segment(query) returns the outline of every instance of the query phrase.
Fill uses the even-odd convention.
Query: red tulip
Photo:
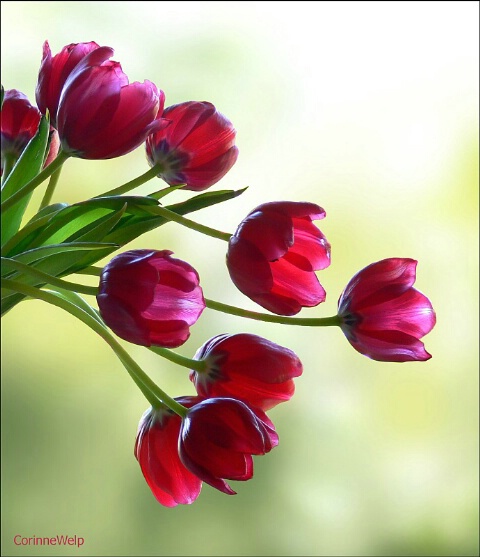
[[[247,215],[230,239],[227,254],[227,266],[232,280],[240,291],[267,310],[280,315],[294,315],[304,307],[316,306],[325,300],[326,294],[314,271],[324,269],[330,265],[330,246],[325,237],[311,221],[318,219],[323,219],[326,214],[322,208],[313,203],[284,201],[266,203],[259,206]]]
[[[4,159],[10,157],[16,162],[31,139],[36,135],[41,117],[40,111],[30,103],[26,95],[15,89],[5,90],[3,104],[1,110],[1,166],[3,175]]]
[[[375,360],[397,362],[416,360],[427,360],[432,357],[425,349],[423,344],[419,339],[431,331],[436,321],[436,316],[431,303],[427,297],[412,287],[415,281],[417,261],[412,259],[390,258],[369,265],[354,276],[343,292],[338,303],[338,314],[342,320],[341,328],[349,341],[357,351]]]
[[[184,343],[190,335],[189,327],[195,323],[206,306],[197,271],[186,262],[170,257],[172,251],[132,250],[117,255],[105,266],[101,274],[97,300],[101,315],[106,324],[120,337],[132,343],[147,346],[155,345],[172,348],[177,347]]]
[[[200,494],[202,482],[198,477],[187,469],[180,460],[178,453],[178,442],[182,419],[167,408],[154,410],[151,408],[145,412],[140,421],[136,439],[134,453],[140,465],[143,474],[153,494],[160,503],[167,507],[173,507],[179,504],[191,504]],[[198,397],[183,397],[175,399],[182,405],[189,407],[199,401]]]
[[[238,149],[235,145],[236,132],[232,124],[226,117],[219,113],[211,103],[190,101],[168,107],[163,111],[162,118],[170,122],[167,126],[147,137],[146,146],[147,158],[151,166],[162,164],[162,170],[157,174],[171,186],[185,184],[184,189],[196,191],[202,191],[219,181],[232,167],[238,157]]]
[[[36,101],[40,110],[44,115],[48,109],[50,116],[50,122],[55,128],[57,125],[57,112],[61,94],[66,81],[78,63],[84,59],[87,54],[99,48],[98,44],[94,42],[74,43],[65,46],[59,53],[52,57],[48,41],[45,41],[43,47],[43,55],[36,88]]]
[[[199,395],[206,397],[230,397],[239,399],[252,406],[266,411],[278,404],[291,398],[295,389],[293,378],[301,375],[303,370],[301,362],[294,352],[259,336],[246,333],[228,335],[226,334],[216,336],[208,341],[198,351],[193,358],[205,361],[206,366],[204,371],[191,371],[190,378],[194,384]]]
[[[262,455],[267,453],[278,444],[278,437],[272,423],[261,410],[249,408],[244,402],[230,398],[208,398],[191,407],[183,421],[180,431],[179,446],[180,459],[187,468],[203,481],[226,494],[236,494],[226,480],[246,481],[253,477],[253,455]]]
[[[107,159],[121,156],[135,149],[145,141],[148,135],[161,128],[166,123],[156,116],[163,111],[164,95],[151,81],[137,82],[130,84],[119,63],[108,60],[114,53],[110,47],[98,47],[85,55],[69,74],[63,85],[58,105],[56,121],[62,150],[69,155],[87,159]]]

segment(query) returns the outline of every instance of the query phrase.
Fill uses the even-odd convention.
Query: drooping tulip
[[[150,408],[142,416],[138,428],[134,452],[146,481],[156,499],[163,505],[167,507],[173,507],[179,504],[191,504],[199,496],[202,486],[202,481],[185,467],[178,454],[178,442],[181,425],[181,417],[165,407],[156,409]],[[174,400],[187,407],[201,400],[199,397],[181,397]]]
[[[261,410],[251,408],[241,401],[231,398],[208,398],[191,407],[182,422],[179,440],[179,456],[184,465],[199,478],[218,490],[231,495],[236,493],[225,480],[247,481],[253,477],[253,455],[264,455],[279,443],[272,421]]]
[[[429,299],[413,287],[416,277],[417,260],[402,258],[389,258],[369,265],[356,274],[347,285],[340,297],[338,304],[338,314],[341,319],[341,327],[347,339],[357,351],[375,360],[392,362],[423,361],[431,358],[420,339],[432,330],[436,322],[436,315]]]
[[[257,207],[246,216],[230,239],[227,254],[227,266],[231,279],[240,291],[267,310],[280,315],[294,315],[304,307],[313,307],[324,301],[326,294],[314,271],[324,269],[330,265],[330,245],[321,231],[313,224],[312,220],[323,219],[326,214],[322,208],[313,203],[280,201],[265,203]]]
[[[302,363],[296,354],[292,351],[257,335],[246,333],[218,335],[209,340],[196,352],[194,359],[204,362],[205,368],[201,371],[191,370],[190,379],[194,384],[198,394],[205,397],[230,397],[242,400],[248,404],[266,411],[278,404],[288,400],[293,396],[295,388],[293,379],[301,375],[303,370]]]
[[[168,250],[130,250],[114,257],[102,270],[97,297],[97,301],[101,316],[107,325],[120,337],[130,342],[145,346],[158,346],[172,348],[182,345],[190,336],[190,328],[199,318],[205,307],[205,303],[197,272],[192,266],[181,260],[171,257],[172,252]]]
[[[147,160],[151,166],[160,165],[162,170],[157,174],[171,186],[185,184],[184,189],[196,191],[205,190],[220,180],[231,168],[238,158],[238,149],[235,145],[236,132],[231,122],[223,115],[217,111],[214,105],[208,102],[189,101],[168,107],[162,112],[162,118],[169,123],[148,137],[146,143]]]

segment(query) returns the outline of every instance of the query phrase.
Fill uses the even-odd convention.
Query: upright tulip
[[[259,336],[247,333],[218,335],[209,340],[196,352],[194,359],[205,361],[205,369],[201,371],[191,371],[190,379],[194,384],[199,395],[206,397],[230,397],[240,399],[249,405],[266,411],[278,404],[288,400],[293,396],[295,388],[293,378],[301,375],[303,370],[301,362],[294,352]]]
[[[249,213],[241,223],[229,241],[227,256],[227,266],[232,280],[240,291],[267,310],[280,315],[293,315],[299,312],[302,307],[313,307],[324,301],[326,294],[314,271],[324,269],[330,265],[330,245],[323,234],[311,221],[318,219],[323,219],[327,213],[314,203],[281,201],[262,204]]]
[[[107,159],[121,156],[135,149],[145,141],[148,136],[166,124],[162,119],[156,117],[163,111],[164,95],[151,81],[137,82],[130,84],[119,63],[108,60],[113,54],[113,49],[106,47],[98,47],[85,54],[67,76],[61,89],[56,116],[56,124],[60,139],[62,151],[71,156],[87,159]],[[56,108],[52,100],[52,111]],[[60,84],[62,79],[54,82]]]
[[[50,122],[55,128],[57,125],[57,111],[62,91],[66,81],[78,63],[85,58],[85,56],[94,50],[98,49],[99,45],[95,42],[72,43],[66,46],[57,54],[52,56],[50,47],[48,41],[45,41],[43,47],[43,54],[36,87],[36,101],[40,110],[44,115],[48,109],[50,116]]]
[[[138,428],[134,452],[146,481],[156,499],[163,505],[167,507],[173,507],[179,504],[191,504],[199,496],[202,486],[202,481],[185,467],[178,454],[178,443],[181,424],[181,418],[165,407],[158,409],[151,408],[145,412],[140,421]],[[197,397],[182,397],[175,400],[188,408],[201,400]]]
[[[178,347],[190,337],[189,327],[195,323],[206,306],[202,290],[199,284],[199,276],[195,269],[186,262],[171,257],[172,251],[138,250],[130,250],[114,257],[102,270],[97,298],[100,314],[107,325],[120,337],[130,342],[145,346],[153,345],[171,348]]]
[[[416,277],[416,261],[412,259],[390,258],[369,265],[354,276],[341,295],[338,304],[338,314],[342,321],[340,326],[348,340],[357,351],[375,360],[392,362],[417,361],[427,360],[432,357],[425,349],[423,344],[419,339],[431,331],[436,321],[436,316],[431,303],[428,298],[413,287]]]
[[[161,170],[158,175],[171,186],[185,184],[184,189],[196,191],[202,191],[219,181],[230,169],[237,159],[238,149],[235,145],[236,132],[232,124],[226,117],[219,113],[211,103],[190,101],[168,107],[163,111],[162,118],[169,121],[168,125],[147,137],[146,150],[148,162],[152,166],[160,164]]]
[[[40,111],[30,103],[26,95],[15,89],[5,90],[4,98],[1,110],[1,160],[2,176],[5,162],[10,158],[13,163],[18,159],[31,139],[34,137],[37,132],[41,117]]]
[[[253,455],[264,455],[278,444],[278,437],[272,423],[261,410],[249,408],[244,402],[230,398],[208,398],[191,407],[182,422],[179,440],[179,456],[184,465],[199,478],[213,487],[227,494],[236,494],[226,480],[246,481],[253,477]]]

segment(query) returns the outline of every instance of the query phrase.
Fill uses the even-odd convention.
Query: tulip
[[[130,84],[119,63],[108,60],[114,53],[110,47],[98,47],[86,54],[71,71],[63,84],[56,114],[56,123],[60,139],[62,151],[67,155],[87,159],[108,159],[121,156],[135,149],[145,141],[148,135],[164,126],[165,122],[156,116],[163,111],[164,95],[151,81],[137,82]]]
[[[198,394],[204,397],[230,397],[239,399],[254,407],[267,411],[276,405],[291,398],[295,389],[293,378],[301,375],[303,370],[301,361],[292,351],[254,334],[242,333],[218,335],[206,342],[195,354],[194,359],[205,361],[204,371],[191,371],[190,379],[194,384]]]
[[[59,53],[52,57],[48,40],[43,43],[43,54],[36,87],[36,101],[40,111],[45,115],[48,109],[50,116],[50,122],[52,126],[57,127],[57,112],[61,94],[64,86],[67,79],[79,62],[83,60],[87,54],[99,48],[98,44],[94,42],[74,43],[65,46]]]
[[[318,219],[323,219],[327,213],[314,203],[281,201],[262,204],[247,215],[230,239],[227,254],[227,266],[232,280],[239,290],[255,302],[271,312],[282,315],[293,315],[299,312],[302,307],[313,307],[324,301],[326,294],[314,271],[324,269],[330,265],[330,245],[323,234],[311,221]]]
[[[20,156],[31,139],[36,135],[41,117],[40,111],[30,103],[26,95],[15,89],[5,90],[4,98],[1,110],[1,160],[2,176],[4,166],[9,158],[14,163]]]
[[[180,459],[187,468],[204,482],[225,493],[232,495],[236,493],[225,480],[247,481],[253,477],[253,455],[264,455],[278,444],[278,436],[271,421],[261,410],[249,408],[244,402],[231,398],[208,398],[191,407],[182,422],[179,440],[179,451]]]
[[[171,348],[181,346],[190,336],[189,327],[195,323],[206,306],[196,270],[184,261],[171,257],[172,251],[132,250],[116,255],[102,270],[97,300],[101,316],[105,322],[119,337],[136,344],[146,346],[154,345]]]
[[[151,408],[144,413],[139,423],[134,452],[146,481],[158,502],[167,507],[173,507],[179,504],[191,504],[199,496],[203,482],[185,467],[179,458],[177,446],[181,424],[181,418],[165,407],[156,409]],[[182,397],[175,400],[188,408],[197,401],[199,397]]]
[[[348,284],[340,297],[338,304],[338,314],[341,319],[341,328],[352,346],[359,352],[375,360],[392,362],[421,361],[430,359],[431,355],[425,350],[424,345],[419,339],[431,331],[436,321],[436,316],[431,303],[427,297],[411,286],[415,283],[417,261],[412,259],[390,258],[371,264],[356,274]]]
[[[202,191],[219,181],[230,169],[237,159],[238,149],[235,145],[236,132],[232,124],[226,117],[219,113],[211,103],[190,101],[168,107],[163,111],[162,118],[169,121],[168,125],[148,137],[146,143],[147,160],[151,166],[162,165],[158,176],[172,186],[185,184],[184,189],[196,191]]]

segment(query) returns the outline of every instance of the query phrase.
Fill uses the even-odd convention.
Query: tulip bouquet
[[[417,260],[394,257],[370,264],[355,275],[340,294],[337,315],[326,317],[294,317],[304,308],[319,306],[327,296],[316,273],[330,266],[330,243],[314,223],[327,215],[317,203],[282,200],[261,203],[237,223],[235,233],[227,233],[199,224],[184,215],[233,199],[245,190],[206,190],[221,180],[237,161],[236,132],[231,122],[209,102],[188,101],[165,108],[165,94],[149,81],[130,83],[119,63],[111,60],[113,49],[91,42],[68,44],[54,56],[45,41],[33,105],[21,91],[2,88],[1,129],[1,230],[2,316],[28,297],[61,307],[93,330],[109,344],[150,405],[139,422],[134,452],[152,494],[166,508],[195,501],[204,482],[227,494],[235,493],[228,481],[245,481],[253,477],[253,455],[265,455],[278,444],[278,435],[267,411],[294,396],[294,380],[304,372],[300,358],[291,350],[252,333],[230,334],[222,332],[206,341],[190,359],[172,350],[185,343],[205,307],[244,318],[304,327],[339,326],[353,348],[369,358],[387,362],[425,361],[431,357],[420,339],[435,326],[435,313],[428,298],[414,288]],[[169,221],[226,242],[226,268],[235,287],[266,311],[254,312],[205,298],[198,271],[167,249],[124,249],[129,242]],[[74,204],[52,202],[63,164],[71,157],[94,160],[117,158],[143,146],[149,167],[144,174],[114,189]],[[140,345],[188,370],[196,394],[172,398],[158,386],[128,353],[128,343]],[[25,217],[34,190],[46,184],[39,208],[28,221]],[[162,179],[162,186],[146,196],[130,194],[136,187],[156,178]],[[177,189],[193,193],[185,202],[166,204],[165,200]],[[94,283],[88,286],[74,281],[77,274],[89,275]],[[93,296],[94,305],[82,295]]]

